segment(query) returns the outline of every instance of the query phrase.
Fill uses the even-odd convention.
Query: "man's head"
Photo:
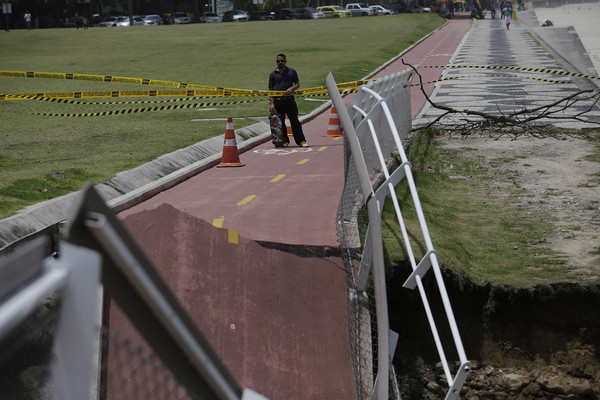
[[[278,54],[276,58],[277,68],[280,69],[284,69],[287,60],[285,54],[281,53],[279,54]]]

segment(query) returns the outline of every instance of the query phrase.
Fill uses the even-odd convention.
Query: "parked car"
[[[175,12],[173,15],[173,23],[176,24],[187,24],[191,23],[191,19],[187,13],[183,12]]]
[[[318,11],[323,13],[326,18],[328,18],[352,17],[352,16],[351,12],[339,6],[335,6],[331,5],[333,6],[325,6],[317,7]]]
[[[200,22],[203,23],[216,23],[221,22],[221,18],[217,13],[211,12],[205,12],[200,18]]]
[[[249,17],[247,13],[241,10],[230,10],[232,11],[227,11],[223,14],[222,21],[225,22],[237,22],[248,21]]]
[[[416,13],[421,13],[426,12],[431,13],[431,8],[417,5],[413,5],[411,8],[411,12]]]
[[[282,8],[281,10],[280,19],[291,20],[300,19],[300,15],[296,13],[293,9],[289,8]]]
[[[148,15],[144,17],[143,22],[144,25],[161,25],[164,23],[163,22],[162,18],[158,15]]]
[[[275,17],[274,13],[267,11],[256,11],[250,14],[250,20],[273,20],[276,18]]]
[[[298,8],[294,9],[294,12],[298,14],[300,19],[318,19],[325,18],[325,15],[321,12],[317,11],[315,8],[307,7],[301,7],[303,8]]]
[[[130,18],[127,16],[118,16],[114,26],[120,26],[118,27],[126,26],[130,26]]]
[[[144,18],[141,16],[137,15],[132,17],[133,21],[133,25],[144,25]]]
[[[387,9],[379,5],[373,5],[368,7],[376,14],[374,15],[390,15],[395,14],[395,12],[389,9]]]
[[[349,10],[352,14],[352,16],[365,16],[374,15],[374,13],[366,4],[362,3],[350,3],[346,5],[346,10]]]
[[[116,26],[116,24],[118,17],[114,16],[112,16],[106,18],[97,25],[100,27],[109,27]]]

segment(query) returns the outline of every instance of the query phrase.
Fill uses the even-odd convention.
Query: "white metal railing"
[[[394,115],[406,118],[404,111],[393,113],[386,99],[373,88],[378,88],[384,93],[397,92],[407,76],[396,76],[392,86],[393,90],[387,89],[385,80],[370,87],[361,86],[349,112],[346,108],[336,89],[335,82],[330,74],[327,79],[327,86],[337,111],[346,139],[350,146],[363,196],[366,200],[369,218],[369,226],[365,243],[371,246],[377,314],[378,342],[378,377],[387,377],[389,373],[388,339],[387,302],[385,295],[385,269],[383,263],[383,249],[381,227],[381,215],[386,197],[391,197],[413,272],[403,286],[410,289],[418,288],[434,340],[449,386],[445,399],[456,399],[459,394],[470,369],[470,363],[466,356],[440,269],[436,252],[432,243],[412,174],[411,165],[406,156],[398,129],[399,124],[395,121]],[[422,280],[429,270],[433,271],[443,304],[446,316],[454,342],[454,346],[460,360],[460,366],[454,376],[451,371]],[[403,180],[407,182],[418,218],[421,231],[426,244],[427,252],[421,261],[417,263],[395,191],[395,186]],[[379,379],[374,398],[383,400],[388,398],[388,385],[383,383],[387,379]],[[392,174],[388,171],[387,160],[393,151],[400,156],[401,164]],[[371,262],[361,264],[359,275],[366,284],[364,277],[369,275],[368,271]],[[373,183],[376,172],[382,174],[383,183],[375,190]],[[404,102],[404,107],[408,108],[410,121],[410,101],[406,106],[406,100],[399,101],[397,97],[389,100],[397,107]],[[393,146],[388,144],[391,139]]]

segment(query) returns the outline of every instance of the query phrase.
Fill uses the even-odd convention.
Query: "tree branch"
[[[444,112],[421,128],[437,126],[449,131],[467,135],[474,133],[487,133],[494,132],[499,137],[506,134],[515,139],[520,135],[527,134],[537,137],[542,137],[554,135],[556,130],[550,122],[559,121],[576,121],[600,127],[600,121],[594,121],[588,115],[598,104],[600,100],[600,92],[591,89],[579,91],[547,104],[532,108],[523,108],[505,115],[497,106],[498,114],[466,109],[459,109],[435,103],[425,92],[422,77],[415,67],[402,59],[403,64],[411,68],[419,79],[419,87],[427,102],[434,108]],[[586,104],[585,109],[573,113],[572,108],[581,104]]]

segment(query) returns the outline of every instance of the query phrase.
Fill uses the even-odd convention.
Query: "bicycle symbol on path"
[[[308,152],[312,151],[312,148],[304,148],[298,147],[300,148],[282,148],[264,149],[260,149],[254,150],[255,153],[267,155],[287,155],[295,153],[301,153]]]

